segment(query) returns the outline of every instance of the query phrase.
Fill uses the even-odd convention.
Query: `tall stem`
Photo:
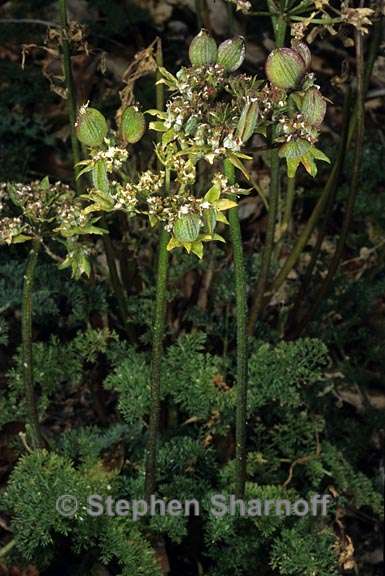
[[[70,135],[71,139],[72,155],[75,177],[75,184],[78,195],[81,193],[81,184],[77,177],[79,170],[78,164],[81,159],[81,151],[79,142],[76,135],[75,123],[76,123],[77,108],[76,95],[72,72],[70,46],[68,34],[67,4],[66,0],[59,0],[59,10],[60,12],[63,60],[64,75],[67,95],[67,107],[70,126]]]
[[[248,327],[248,335],[253,336],[256,322],[261,311],[270,267],[274,244],[275,231],[278,208],[279,200],[280,183],[279,172],[279,163],[280,161],[277,150],[271,151],[271,176],[268,219],[265,243],[262,256],[261,268],[257,285],[252,298],[252,304],[249,316]]]
[[[361,164],[363,151],[365,122],[365,108],[364,95],[365,85],[363,47],[362,33],[357,30],[355,34],[356,56],[357,98],[357,127],[353,163],[351,185],[341,232],[333,258],[328,268],[328,272],[318,291],[314,302],[309,311],[305,314],[296,333],[300,333],[307,324],[311,321],[330,288],[342,257],[352,218],[356,199],[360,182],[361,172]]]
[[[149,424],[146,463],[145,492],[147,501],[156,492],[157,450],[159,430],[161,395],[161,361],[165,328],[165,323],[167,296],[167,282],[169,259],[167,248],[169,236],[164,228],[160,232],[155,307],[153,330],[151,376],[151,410]],[[165,102],[164,84],[156,83],[156,105],[158,110],[163,110]],[[156,56],[158,68],[156,80],[160,79],[159,69],[163,64],[163,54],[161,41],[158,37]],[[164,190],[166,196],[170,194],[170,170],[166,167]],[[162,168],[159,158],[157,162],[158,170]]]
[[[169,239],[168,234],[163,228],[160,235],[157,275],[155,311],[154,317],[152,347],[151,382],[151,400],[150,404],[151,408],[148,433],[145,486],[145,494],[147,501],[155,492],[156,487],[157,453],[161,399],[161,363],[163,347],[163,341],[165,329],[165,324],[167,293],[168,255],[167,246]],[[165,193],[168,194],[170,185],[170,176],[167,172],[165,186]]]
[[[22,311],[22,349],[23,371],[24,389],[27,413],[27,419],[30,430],[31,442],[34,449],[45,447],[40,427],[34,388],[33,373],[32,331],[32,296],[34,276],[40,248],[40,240],[34,240],[30,251],[24,276]]]
[[[246,277],[245,272],[241,230],[238,212],[238,208],[234,207],[229,210],[229,215],[230,231],[233,250],[235,277],[236,305],[237,337],[237,395],[236,418],[236,459],[237,463],[236,474],[236,495],[240,498],[244,496],[247,468],[246,430],[247,414],[247,389],[248,369],[247,346],[247,325],[246,327],[247,312]],[[230,184],[235,184],[235,175],[234,166],[227,160],[224,161],[224,172]]]

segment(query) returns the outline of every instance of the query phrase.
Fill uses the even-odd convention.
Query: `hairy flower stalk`
[[[149,423],[145,475],[145,496],[147,500],[156,492],[157,471],[157,453],[160,422],[161,372],[161,362],[163,347],[167,298],[167,283],[169,258],[168,251],[169,235],[163,226],[160,233],[159,244],[156,295],[152,341],[151,388],[151,410]],[[156,83],[156,102],[158,110],[163,110],[165,97],[163,84]],[[166,168],[164,178],[164,192],[166,196],[170,193],[170,170]],[[163,66],[163,53],[160,40],[158,40],[156,57],[158,68]],[[159,172],[163,168],[158,158],[157,164]],[[156,78],[159,80],[159,70]]]
[[[163,227],[160,234],[156,289],[156,297],[153,328],[152,343],[151,388],[151,408],[148,433],[145,486],[145,496],[148,501],[156,489],[157,450],[159,430],[161,385],[160,379],[161,373],[161,364],[165,326],[166,307],[167,297],[167,281],[169,257],[167,248],[169,240],[169,235]],[[165,194],[169,194],[170,190],[170,173],[166,169],[165,180]]]
[[[236,473],[236,496],[240,498],[244,496],[247,468],[246,430],[247,418],[247,383],[248,373],[247,342],[247,332],[246,328],[247,318],[247,306],[246,281],[242,241],[240,224],[238,212],[238,207],[234,207],[229,210],[229,216],[230,232],[233,250],[235,277],[237,335],[237,395],[236,418],[236,460],[237,464]],[[224,172],[230,184],[235,184],[235,175],[234,166],[227,160],[224,161]]]
[[[32,297],[34,277],[40,246],[40,240],[33,240],[32,247],[29,256],[24,277],[22,309],[22,344],[23,376],[27,416],[32,446],[35,449],[44,447],[44,443],[40,427],[35,395],[33,376],[32,328]]]

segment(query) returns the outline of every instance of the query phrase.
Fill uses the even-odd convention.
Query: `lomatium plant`
[[[246,293],[241,234],[237,212],[237,201],[240,195],[250,193],[249,175],[244,162],[252,159],[247,150],[248,143],[256,133],[266,137],[270,150],[278,149],[281,157],[286,159],[288,175],[291,179],[301,164],[314,177],[317,172],[316,160],[329,160],[315,145],[326,110],[326,102],[310,71],[311,57],[308,45],[294,40],[291,48],[279,48],[271,52],[266,63],[266,79],[238,72],[245,58],[245,43],[242,36],[227,40],[220,45],[203,29],[192,41],[189,51],[191,66],[182,68],[174,75],[159,66],[160,83],[166,85],[170,94],[165,110],[152,109],[145,112],[154,119],[148,128],[161,134],[154,148],[158,159],[158,170],[149,169],[133,178],[124,167],[128,158],[127,146],[137,143],[146,131],[145,115],[135,105],[123,109],[117,131],[109,131],[106,119],[99,111],[86,105],[80,109],[76,126],[78,138],[89,150],[89,158],[81,162],[82,168],[80,174],[91,173],[92,185],[85,196],[88,203],[83,211],[85,215],[123,211],[130,217],[140,214],[147,215],[151,226],[159,225],[162,229],[158,270],[157,298],[154,325],[153,364],[153,404],[149,432],[149,494],[155,489],[156,467],[156,447],[158,426],[161,346],[164,329],[168,252],[180,247],[202,259],[205,243],[211,241],[226,242],[221,228],[228,223],[233,247],[237,306],[238,389],[237,426],[237,492],[243,494],[246,470],[246,404],[247,400]],[[209,166],[209,185],[197,186],[197,169],[200,162]],[[243,174],[246,186],[239,185],[235,178],[235,167]]]
[[[43,447],[43,442],[36,405],[33,377],[32,336],[32,296],[34,276],[39,253],[42,247],[59,262],[61,268],[71,267],[74,277],[79,277],[84,273],[89,275],[90,269],[87,246],[79,240],[80,236],[91,234],[100,234],[105,232],[96,225],[96,218],[85,213],[82,205],[69,186],[59,182],[52,185],[47,177],[40,181],[35,181],[28,184],[20,183],[2,183],[0,189],[0,243],[9,245],[30,242],[32,245],[25,270],[23,288],[22,332],[23,374],[28,422],[32,445],[36,447]],[[55,240],[64,245],[68,256],[63,260],[53,252],[49,246]]]

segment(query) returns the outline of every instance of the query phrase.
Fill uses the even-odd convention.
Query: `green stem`
[[[0,558],[3,558],[9,554],[12,550],[15,547],[16,543],[15,539],[12,539],[5,545],[0,549]]]
[[[238,212],[238,208],[234,207],[229,210],[229,215],[230,231],[233,250],[235,277],[237,333],[237,396],[236,419],[236,460],[237,464],[236,475],[236,494],[241,499],[244,495],[247,472],[246,430],[247,414],[247,374],[248,370],[247,363],[247,308],[246,281],[242,241],[240,224]],[[235,173],[234,166],[227,160],[224,161],[224,172],[230,184],[235,184]]]
[[[70,126],[70,132],[73,162],[75,178],[75,185],[77,193],[81,194],[81,184],[77,177],[80,169],[78,165],[81,159],[81,154],[80,145],[76,135],[76,130],[75,126],[77,113],[77,108],[76,95],[72,72],[70,46],[68,34],[67,4],[66,0],[59,0],[59,9],[60,13],[63,61],[64,74],[67,96],[67,107]]]
[[[40,240],[34,240],[30,251],[24,276],[22,311],[22,350],[24,387],[27,415],[27,419],[30,431],[32,447],[36,449],[44,447],[44,442],[40,427],[34,388],[33,373],[32,331],[32,298],[34,275],[40,249]]]
[[[259,276],[257,286],[252,297],[252,305],[250,311],[248,325],[248,335],[251,336],[254,334],[255,325],[261,310],[270,267],[274,244],[274,239],[279,200],[280,181],[279,174],[279,160],[278,151],[274,150],[271,153],[271,176],[268,219],[265,244],[262,256],[261,270]]]
[[[145,494],[147,501],[155,493],[157,478],[157,449],[160,424],[161,384],[161,363],[165,325],[167,294],[167,282],[169,259],[167,248],[169,235],[163,227],[159,239],[159,248],[154,321],[152,339],[151,390],[151,410],[149,424],[147,447],[145,481]],[[164,84],[156,84],[156,105],[158,110],[163,110],[165,101]],[[160,79],[159,67],[163,66],[163,54],[161,40],[158,38],[156,56],[158,68],[157,73],[157,80]],[[170,169],[166,167],[164,191],[166,196],[170,194],[171,183]],[[159,170],[163,169],[159,158],[157,164]],[[161,135],[157,135],[159,141]]]
[[[282,225],[284,232],[285,233],[290,231],[292,215],[293,206],[295,197],[295,186],[296,182],[295,177],[288,177],[287,182],[287,193],[284,213]]]
[[[276,14],[276,8],[274,2],[271,0],[267,0],[267,2],[272,22],[275,39],[277,48],[283,47],[285,43],[286,34],[287,28],[287,22],[283,13]]]
[[[161,364],[165,326],[167,294],[167,284],[168,264],[169,258],[167,248],[169,238],[168,234],[163,228],[160,235],[156,290],[156,294],[155,311],[153,329],[151,376],[151,399],[150,404],[151,408],[148,433],[145,485],[145,494],[147,501],[155,493],[157,476],[157,449],[159,430],[161,399]],[[165,188],[165,193],[169,195],[170,187],[170,177],[167,169]]]
[[[357,128],[353,164],[350,193],[348,198],[346,210],[341,232],[333,258],[328,268],[328,272],[317,293],[314,303],[304,317],[296,333],[300,334],[304,328],[312,319],[318,310],[321,303],[327,294],[331,286],[340,263],[353,216],[354,208],[360,182],[361,174],[361,166],[363,151],[365,123],[365,104],[364,99],[365,85],[363,47],[362,33],[358,31],[355,32],[356,42],[356,64],[357,86]]]

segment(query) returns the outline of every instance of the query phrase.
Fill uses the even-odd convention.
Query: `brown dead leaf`
[[[121,102],[121,106],[117,112],[116,117],[118,121],[124,109],[128,106],[134,104],[135,100],[134,91],[135,82],[142,77],[155,72],[157,68],[155,53],[158,42],[158,38],[146,48],[137,53],[134,57],[133,61],[130,63],[125,72],[122,80],[125,86],[120,92]]]

